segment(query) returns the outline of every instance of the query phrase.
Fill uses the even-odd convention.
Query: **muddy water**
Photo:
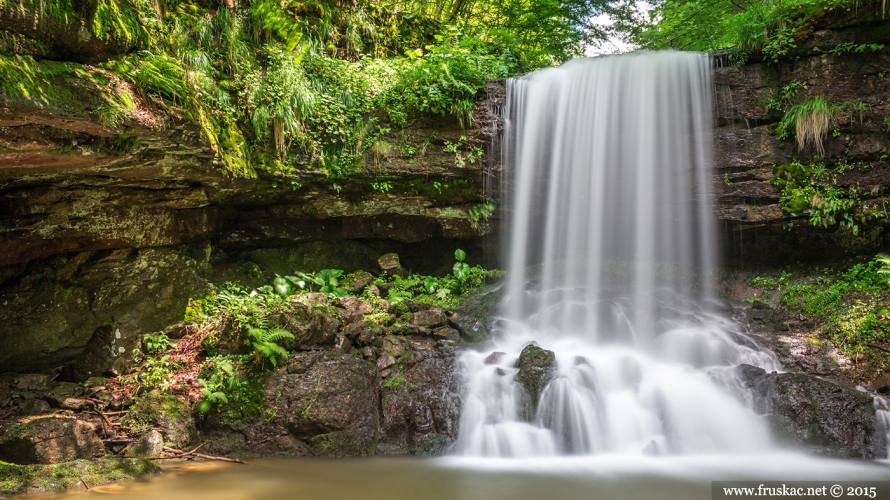
[[[321,500],[334,499],[389,500],[393,499],[466,500],[523,499],[548,500],[571,499],[711,499],[711,480],[758,480],[791,481],[814,480],[887,480],[890,475],[890,462],[862,462],[816,459],[789,454],[772,454],[763,456],[695,456],[664,458],[630,457],[617,455],[589,457],[552,457],[547,459],[519,460],[479,459],[456,457],[433,459],[398,458],[338,459],[250,459],[248,466],[215,462],[193,462],[165,464],[163,473],[149,480],[94,487],[88,492],[83,490],[22,496],[19,500],[131,499],[204,500],[280,499],[284,498]]]

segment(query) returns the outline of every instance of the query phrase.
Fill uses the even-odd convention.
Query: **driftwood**
[[[196,451],[211,442],[209,441],[205,441],[195,448],[189,451],[180,450],[168,447],[163,447],[164,452],[174,456],[162,457],[152,457],[147,460],[158,460],[182,458],[191,456],[208,460],[222,461],[234,463],[244,464],[246,463],[238,459],[225,457],[202,454]]]

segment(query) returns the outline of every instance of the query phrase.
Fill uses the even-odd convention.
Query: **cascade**
[[[508,81],[502,159],[510,174],[506,176],[508,228],[504,238],[509,275],[493,349],[463,353],[464,394],[457,450],[465,455],[507,457],[614,453],[650,455],[765,451],[772,447],[766,423],[748,407],[745,390],[736,380],[733,367],[745,363],[776,371],[778,360],[747,334],[742,326],[722,314],[713,294],[713,271],[717,264],[709,171],[712,125],[710,62],[706,54],[670,52],[632,54],[581,59]],[[524,385],[519,361],[522,352],[555,360],[530,369],[540,386]]]

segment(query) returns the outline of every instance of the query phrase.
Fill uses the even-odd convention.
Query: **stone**
[[[199,328],[199,324],[192,322],[179,322],[164,329],[164,334],[171,339],[180,339],[186,336],[191,335],[197,332]]]
[[[382,272],[386,276],[394,276],[407,277],[408,273],[402,266],[400,262],[399,257],[396,253],[387,253],[378,258],[378,264]]]
[[[363,320],[358,321],[350,324],[345,328],[344,333],[349,339],[355,340],[367,327],[367,323]]]
[[[365,271],[356,271],[347,275],[340,280],[340,288],[354,295],[360,295],[365,288],[373,282],[374,276]]]
[[[462,338],[466,341],[472,343],[478,343],[487,339],[489,335],[488,330],[483,322],[468,313],[458,311],[454,311],[448,318],[448,324],[457,330]]]
[[[430,309],[414,312],[411,317],[411,324],[422,327],[431,328],[440,326],[446,324],[446,319],[444,311],[442,308],[432,307]]]
[[[254,457],[261,448],[256,442],[275,442],[275,448],[264,453],[275,455],[358,456],[374,454],[378,440],[380,375],[375,364],[353,354],[338,354],[327,351],[294,352],[288,357],[287,369],[271,373],[265,385],[263,417],[250,421],[230,422],[211,414],[204,423],[205,437],[214,441],[205,447],[208,453],[231,454]]]
[[[517,380],[525,390],[529,398],[527,406],[522,413],[527,421],[532,421],[535,417],[539,400],[544,389],[554,377],[556,373],[556,364],[555,355],[552,351],[546,350],[534,344],[525,347],[521,352],[517,363],[519,370]]]
[[[0,497],[25,493],[38,493],[55,490],[83,488],[83,482],[93,487],[116,481],[124,481],[144,478],[161,472],[161,468],[151,461],[113,457],[90,460],[83,459],[59,464],[41,465],[20,465],[0,462]]]
[[[6,426],[0,436],[0,460],[20,464],[55,464],[83,458],[95,458],[104,455],[104,446],[91,425],[85,421],[57,416],[48,416]]]
[[[73,398],[69,397],[61,400],[58,406],[62,409],[70,410],[75,411],[81,411],[95,406],[95,404],[88,400],[80,398]]]
[[[405,350],[403,344],[403,340],[399,337],[392,336],[388,336],[384,338],[382,348],[387,353],[396,358],[402,355]]]
[[[162,433],[165,441],[172,447],[180,449],[194,440],[196,436],[195,423],[189,407],[175,396],[153,392],[141,397],[125,416],[120,421],[123,428],[135,433],[146,432],[152,429],[157,429]]]
[[[143,333],[159,331],[182,317],[189,299],[200,296],[206,283],[198,274],[196,261],[172,247],[109,250],[107,245],[100,250],[77,253],[79,243],[91,239],[86,233],[94,231],[95,238],[114,241],[111,246],[125,244],[125,231],[160,231],[155,222],[162,224],[166,220],[163,213],[142,213],[143,219],[130,221],[119,228],[111,227],[117,208],[92,200],[94,211],[83,215],[82,224],[93,224],[97,226],[60,229],[82,235],[68,240],[60,235],[37,238],[38,249],[59,255],[29,264],[29,279],[3,282],[0,286],[0,314],[5,320],[0,326],[0,366],[17,372],[40,371],[75,362],[76,380],[84,380],[90,376],[100,376],[109,370],[123,347],[127,356]],[[189,227],[187,220],[179,220],[172,231],[176,232]],[[100,335],[89,348],[89,353],[84,352],[93,335]],[[76,198],[62,204],[76,204],[82,201]],[[113,320],[115,329],[109,332],[105,329]],[[101,247],[106,243],[94,243]]]
[[[497,364],[501,361],[506,354],[505,352],[494,352],[485,358],[484,363],[485,365]]]
[[[373,310],[373,306],[368,302],[355,297],[342,297],[338,299],[338,307],[340,310],[340,314],[346,324],[361,320],[365,314],[370,314]]]
[[[377,360],[376,364],[379,369],[383,370],[392,366],[396,364],[396,360],[389,352],[384,352]]]
[[[30,399],[21,403],[18,407],[17,413],[23,416],[38,415],[52,412],[52,408],[49,402],[42,399]]]
[[[105,386],[106,384],[106,379],[103,377],[91,377],[83,382],[83,387],[87,390]]]
[[[392,369],[383,385],[381,402],[383,418],[381,424],[382,441],[377,448],[383,452],[406,453],[421,455],[439,454],[446,451],[456,438],[460,406],[459,385],[459,375],[455,368],[455,356],[439,351],[426,351],[414,354],[412,363],[401,363],[398,370]]]
[[[361,332],[356,339],[356,344],[361,346],[366,345],[370,345],[374,344],[377,340],[377,335],[373,329],[369,328],[364,328]]]
[[[281,343],[286,348],[292,350],[312,350],[333,347],[337,342],[337,338],[340,325],[340,321],[333,317],[327,307],[314,307],[292,302],[288,311],[270,316],[269,321],[294,335],[294,340]]]
[[[52,389],[51,394],[55,396],[70,396],[77,397],[82,396],[84,392],[82,384],[73,383],[69,382],[60,382]]]
[[[437,338],[444,340],[456,341],[461,339],[458,331],[448,326],[442,326],[432,330],[432,335]]]
[[[392,287],[392,283],[383,283],[381,284],[371,285],[370,289],[375,296],[380,297],[387,297],[389,291]]]
[[[15,389],[29,391],[40,390],[40,391],[49,389],[50,379],[49,375],[38,373],[33,374],[24,374],[16,376]]]
[[[886,447],[882,430],[877,428],[873,398],[850,386],[834,381],[796,373],[767,373],[763,369],[749,365],[741,365],[735,370],[746,388],[753,394],[755,410],[769,420],[774,435],[781,441],[817,454],[845,458],[871,459],[876,458],[886,458]]]
[[[164,437],[159,431],[152,429],[144,434],[128,449],[124,451],[124,455],[128,457],[145,458],[157,457],[162,456],[164,445]]]
[[[111,370],[117,359],[130,353],[136,346],[137,340],[134,336],[124,337],[119,328],[112,324],[108,324],[96,328],[86,345],[83,352],[74,365],[74,376],[76,380],[83,381],[93,376],[100,376]]]

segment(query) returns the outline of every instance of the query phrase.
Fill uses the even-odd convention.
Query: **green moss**
[[[104,458],[93,461],[84,460],[52,465],[20,465],[0,462],[0,496],[82,487],[82,481],[91,486],[95,486],[112,482],[143,478],[160,472],[160,467],[149,461],[134,459]]]
[[[388,389],[396,389],[403,386],[407,383],[406,379],[400,375],[396,375],[389,378],[383,383],[383,388]]]

